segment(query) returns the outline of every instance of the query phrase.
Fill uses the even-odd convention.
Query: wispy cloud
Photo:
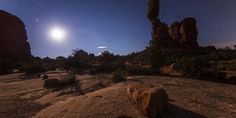
[[[217,48],[222,48],[228,47],[232,48],[235,44],[236,46],[236,41],[228,41],[230,42],[226,42],[214,44]]]
[[[101,49],[107,49],[107,47],[105,46],[99,46],[96,48]]]

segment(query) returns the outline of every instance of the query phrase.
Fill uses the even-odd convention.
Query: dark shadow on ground
[[[42,104],[36,103],[35,103],[33,98],[31,99],[23,99],[18,96],[12,96],[8,98],[6,97],[4,97],[0,98],[0,118],[29,118],[33,116],[38,112],[43,109],[49,106],[50,106],[50,104],[40,105]]]
[[[187,110],[172,104],[170,104],[169,103],[168,108],[164,114],[159,117],[162,118],[208,118],[200,114]]]

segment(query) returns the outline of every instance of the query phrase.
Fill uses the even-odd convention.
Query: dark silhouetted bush
[[[67,85],[74,84],[76,81],[76,75],[74,71],[70,70],[68,71],[67,71],[65,76],[61,76],[60,78],[61,86],[66,86]]]
[[[54,78],[52,79],[48,79],[44,81],[44,83],[43,87],[49,89],[55,89],[60,87],[61,83],[58,79]]]
[[[58,56],[58,58],[57,56],[55,60],[56,62],[56,67],[61,69],[65,69],[66,67],[66,58],[62,56]]]
[[[126,81],[126,77],[124,71],[120,70],[116,71],[112,73],[112,77],[114,82],[121,82]]]
[[[203,55],[201,56],[185,56],[176,61],[178,65],[179,65],[180,69],[185,76],[193,78],[206,79],[220,79],[225,78],[225,74],[221,72],[211,63],[209,57],[207,56],[203,56]]]
[[[22,64],[22,69],[25,73],[30,74],[34,74],[41,73],[46,71],[45,67],[43,67],[43,64],[41,62],[37,61],[32,61],[34,62],[29,62],[24,64],[23,66]]]
[[[143,67],[141,66],[128,66],[127,65],[126,70],[129,75],[152,75],[154,72],[152,69]]]
[[[92,60],[92,56],[88,54],[88,53],[83,50],[74,50],[73,54],[66,59],[65,68],[67,69],[74,68],[78,71],[75,72],[82,73],[86,70],[90,68],[90,63]]]
[[[61,75],[60,78],[46,79],[44,82],[44,88],[53,89],[62,89],[69,86],[73,86],[76,82],[76,76],[74,72],[70,70],[71,71],[68,71],[67,70],[66,75]]]
[[[11,60],[2,58],[0,58],[0,75],[3,74],[7,74],[11,72],[12,72],[13,68],[14,68],[14,64]]]

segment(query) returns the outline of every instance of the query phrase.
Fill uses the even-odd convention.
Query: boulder
[[[128,85],[127,92],[129,98],[131,102],[142,114],[152,118],[154,118],[158,117],[158,115],[162,114],[167,107],[168,103],[168,96],[165,90],[161,88],[155,87],[154,87],[151,85],[147,84],[143,84],[135,82],[136,83],[131,83]]]
[[[42,87],[50,89],[57,88],[60,86],[60,81],[58,79],[54,78],[52,79],[46,79],[44,82],[44,86]]]

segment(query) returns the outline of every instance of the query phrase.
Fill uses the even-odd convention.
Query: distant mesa
[[[172,23],[169,27],[166,23],[160,21],[159,17],[160,7],[160,1],[158,0],[149,0],[148,5],[147,16],[151,22],[152,24],[152,38],[151,45],[161,49],[175,49],[177,48],[185,50],[191,50],[199,47],[197,40],[198,36],[197,21],[193,18],[192,17],[186,18],[182,21],[180,22],[176,22]]]
[[[0,57],[2,58],[13,59],[17,61],[19,60],[23,60],[28,57],[31,56],[30,47],[29,43],[27,41],[27,34],[26,32],[24,23],[17,17],[5,11],[1,10],[0,11],[0,51]]]

